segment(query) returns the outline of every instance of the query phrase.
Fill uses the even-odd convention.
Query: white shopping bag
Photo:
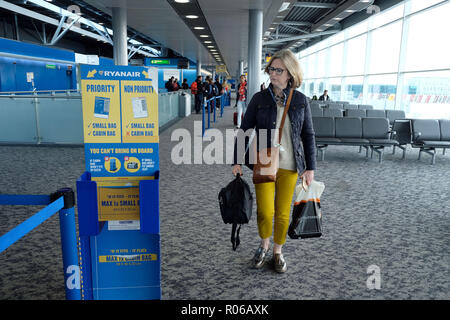
[[[309,186],[306,185],[305,178],[301,183],[297,185],[295,191],[295,198],[292,218],[288,230],[289,237],[293,239],[304,238],[309,238],[320,237],[322,234],[322,215],[320,202],[320,198],[325,188],[324,183],[313,180]]]
[[[295,191],[295,197],[294,204],[298,204],[302,201],[314,200],[319,201],[322,194],[325,188],[325,186],[323,182],[321,182],[313,180],[309,186],[306,185],[306,180],[302,178],[302,183],[300,183],[296,186]]]

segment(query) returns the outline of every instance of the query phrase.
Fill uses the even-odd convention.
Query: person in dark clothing
[[[213,97],[215,97],[215,90],[213,80],[208,75],[207,78],[207,82],[205,82],[205,89],[206,99],[209,100]],[[215,99],[214,99],[210,101],[210,112],[213,112],[214,110],[215,103]]]
[[[173,91],[173,82],[174,78],[173,76],[166,82],[165,87],[168,91],[169,92]]]
[[[222,93],[222,88],[223,90],[221,83],[220,84],[219,79],[216,75],[216,80],[214,84],[217,88],[216,96],[220,96]],[[216,99],[216,107],[219,108],[220,108],[220,99]]]
[[[189,89],[189,86],[187,82],[187,79],[183,79],[182,88],[184,90]]]
[[[194,85],[194,82],[191,88],[191,89],[195,97],[195,109],[197,114],[199,113],[203,104],[204,94],[203,84],[201,75],[198,75],[196,80]]]
[[[270,78],[270,84],[267,89],[255,93],[247,107],[241,127],[237,134],[234,147],[234,155],[232,171],[234,175],[238,173],[242,175],[241,163],[253,169],[253,164],[249,162],[249,157],[238,158],[238,154],[244,154],[244,152],[238,152],[238,141],[245,141],[245,145],[248,145],[248,139],[244,139],[246,130],[255,129],[256,137],[262,137],[261,132],[267,131],[263,142],[256,140],[257,149],[274,146],[278,143],[279,131],[274,129],[280,128],[281,119],[290,93],[292,92],[292,99],[287,112],[279,149],[279,167],[276,177],[276,182],[270,182],[255,184],[258,232],[261,239],[260,245],[253,256],[253,267],[260,270],[267,260],[266,256],[268,252],[273,229],[273,264],[276,271],[280,273],[287,271],[287,264],[281,252],[282,247],[285,242],[289,225],[290,209],[293,195],[299,173],[308,186],[313,182],[316,163],[315,133],[313,127],[311,111],[308,100],[304,94],[295,89],[302,84],[302,72],[296,56],[287,48],[274,54],[265,69]]]
[[[323,96],[322,94],[319,98],[319,101],[325,101],[330,100],[328,94],[328,90],[324,90]]]

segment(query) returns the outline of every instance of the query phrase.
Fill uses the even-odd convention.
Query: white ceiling
[[[127,25],[157,41],[163,45],[194,61],[200,60],[203,66],[217,64],[213,58],[188,27],[169,4],[166,0],[153,0],[149,1],[135,0],[85,0],[89,4],[112,16],[111,6],[121,6],[127,8]],[[234,76],[238,73],[240,59],[247,62],[248,42],[248,18],[250,9],[262,9],[264,20],[263,32],[270,26],[284,0],[198,0],[200,6],[212,32],[230,74]]]

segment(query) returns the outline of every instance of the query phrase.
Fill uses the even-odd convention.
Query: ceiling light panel
[[[167,0],[167,1],[178,15],[189,28],[197,38],[199,41],[211,55],[212,59],[213,57],[210,48],[217,48],[217,44],[215,40],[201,8],[197,0],[191,0],[188,2],[183,1]]]

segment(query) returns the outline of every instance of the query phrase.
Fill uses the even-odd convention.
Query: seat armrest
[[[418,141],[416,140],[421,136],[421,132],[414,131],[414,141]]]
[[[396,137],[397,133],[397,132],[393,130],[389,130],[388,132],[390,135],[389,134],[390,139],[393,139],[393,137]]]

